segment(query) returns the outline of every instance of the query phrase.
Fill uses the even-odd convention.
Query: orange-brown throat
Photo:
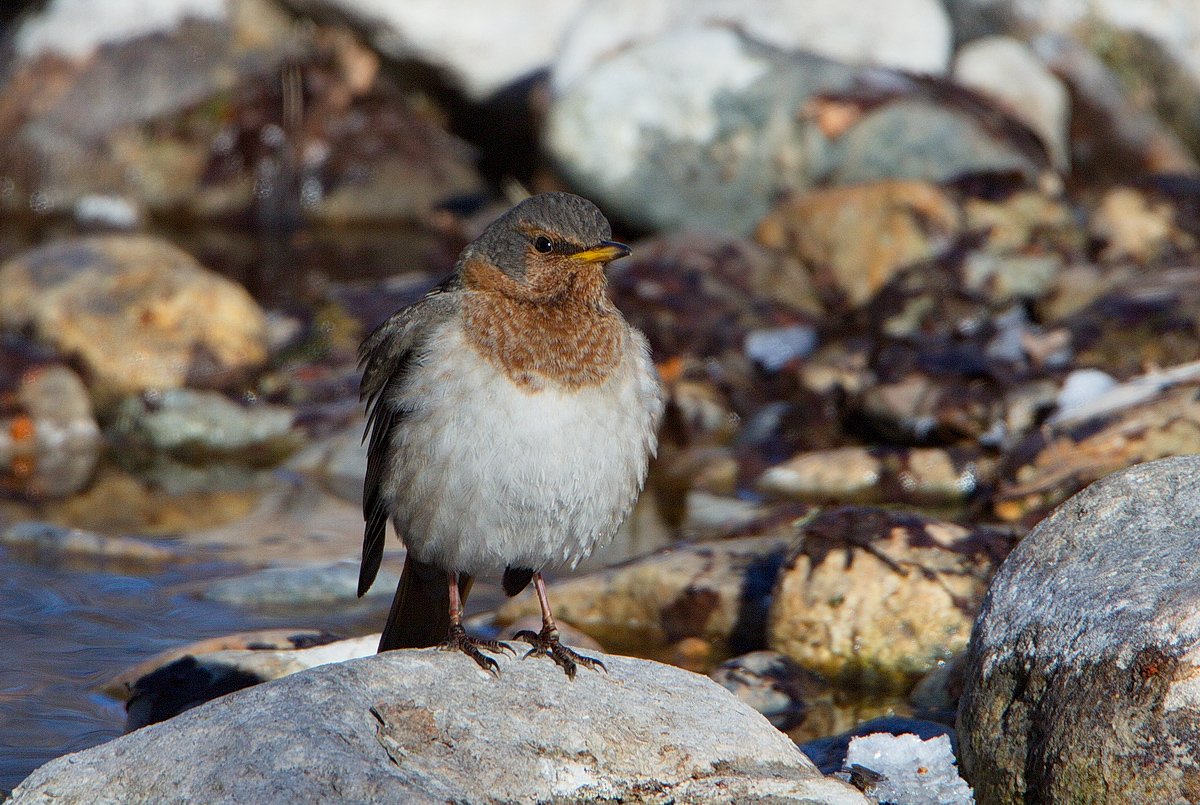
[[[465,262],[461,274],[466,293],[463,305],[464,325],[468,340],[481,355],[501,367],[518,385],[530,391],[541,391],[549,382],[572,390],[603,383],[618,367],[624,347],[624,323],[606,294],[602,268],[597,265],[571,265],[568,258],[559,265],[529,265],[528,282],[516,281],[483,259],[475,258]]]

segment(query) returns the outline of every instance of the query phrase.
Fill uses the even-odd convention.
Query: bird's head
[[[569,193],[551,192],[534,196],[517,205],[490,225],[481,236],[466,249],[460,259],[460,269],[467,286],[498,291],[512,297],[532,301],[549,301],[573,293],[602,291],[604,284],[603,270],[607,264],[630,253],[629,247],[611,240],[611,227],[601,211],[589,201]]]

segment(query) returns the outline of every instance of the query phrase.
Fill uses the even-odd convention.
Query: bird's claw
[[[607,672],[607,668],[600,660],[580,654],[561,644],[558,631],[554,626],[544,626],[542,630],[536,633],[530,630],[523,630],[514,635],[513,639],[530,643],[532,647],[522,659],[535,655],[546,655],[551,657],[563,670],[569,679],[575,679],[578,664],[591,669]]]
[[[516,657],[516,651],[508,644],[498,641],[472,637],[466,633],[461,624],[452,624],[446,640],[438,647],[442,650],[449,651],[461,651],[475,661],[481,668],[498,677],[500,673],[499,667],[495,660],[483,654],[481,649],[498,654],[507,652]]]

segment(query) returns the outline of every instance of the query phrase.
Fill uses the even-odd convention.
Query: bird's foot
[[[452,622],[446,641],[439,646],[440,650],[453,651],[461,651],[475,661],[480,667],[496,676],[500,675],[499,667],[495,660],[483,654],[481,650],[485,650],[497,654],[507,652],[515,656],[516,652],[512,647],[503,642],[472,637],[466,633],[461,624]]]
[[[559,665],[570,679],[574,679],[578,664],[593,670],[601,670],[607,673],[607,668],[600,660],[579,654],[560,643],[558,630],[552,625],[545,625],[540,632],[536,633],[530,630],[523,630],[514,635],[513,639],[528,642],[533,646],[525,655],[523,659],[533,655],[548,655]]]

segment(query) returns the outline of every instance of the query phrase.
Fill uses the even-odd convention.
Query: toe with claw
[[[547,623],[539,633],[528,630],[519,631],[513,639],[525,641],[531,644],[532,648],[525,654],[525,658],[536,654],[550,656],[563,670],[569,679],[574,679],[578,664],[593,670],[601,670],[607,673],[607,668],[600,660],[580,654],[561,644],[557,627]]]
[[[446,641],[439,646],[442,650],[451,651],[461,651],[475,661],[480,667],[496,676],[500,675],[499,667],[495,660],[483,654],[482,650],[498,654],[507,652],[515,656],[516,652],[511,646],[499,641],[476,638],[469,636],[460,624],[454,622],[451,626]]]

